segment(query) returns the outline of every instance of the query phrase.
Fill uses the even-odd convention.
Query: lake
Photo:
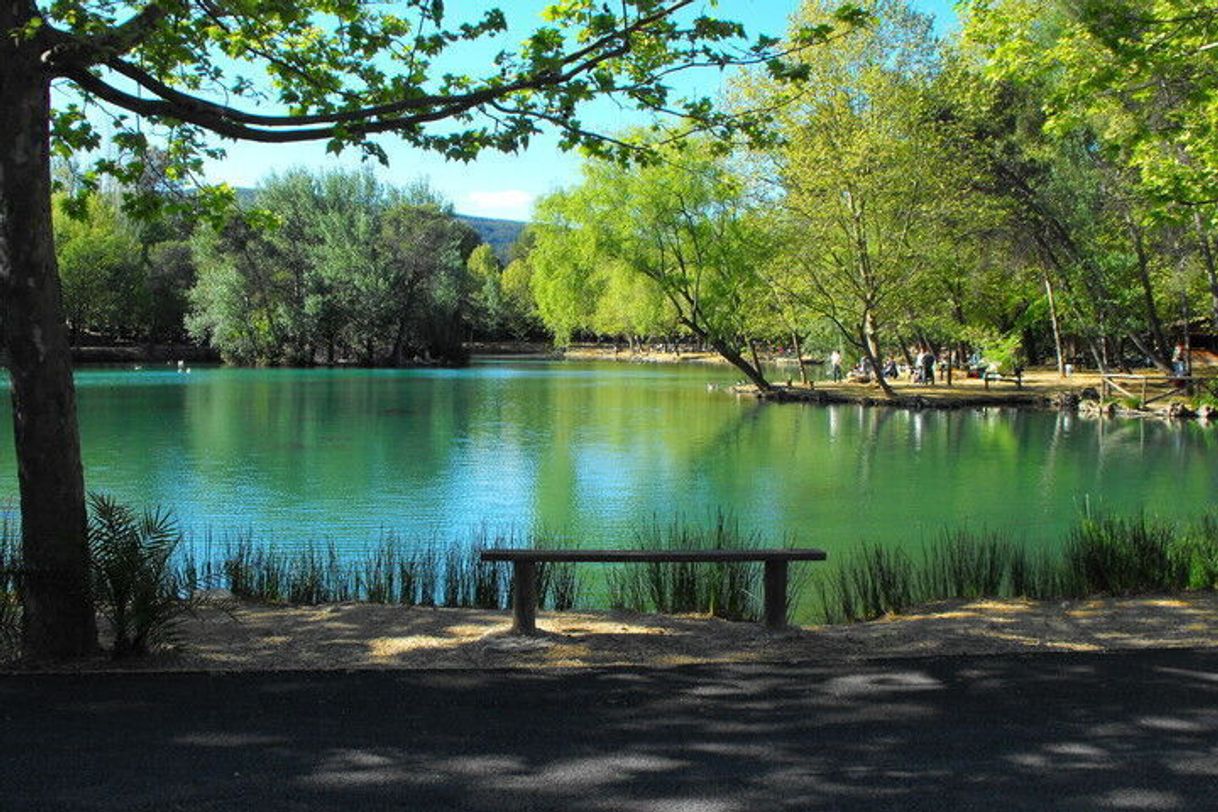
[[[481,524],[493,531],[545,530],[578,545],[613,546],[627,543],[634,528],[654,519],[707,523],[721,510],[771,538],[840,551],[863,541],[918,545],[946,527],[1009,530],[1033,543],[1055,541],[1085,507],[1193,518],[1218,494],[1218,432],[1190,423],[1089,420],[1066,414],[993,409],[951,412],[912,412],[882,408],[764,404],[707,388],[736,378],[719,366],[486,360],[460,370],[263,370],[198,367],[186,375],[166,366],[142,370],[88,369],[76,375],[88,486],[134,504],[170,506],[195,538],[247,531],[281,546],[332,540],[341,547],[367,546],[391,529],[412,542],[466,538]],[[0,422],[0,497],[13,513],[16,484],[10,417]]]

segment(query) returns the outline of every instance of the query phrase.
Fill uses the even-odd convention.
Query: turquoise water
[[[217,538],[243,530],[283,546],[318,540],[363,547],[390,529],[411,540],[465,538],[481,524],[493,531],[545,530],[580,545],[612,546],[626,543],[633,529],[654,518],[708,522],[719,509],[775,540],[840,550],[863,541],[917,545],[945,527],[1006,528],[1031,541],[1056,539],[1086,505],[1128,512],[1140,509],[1163,516],[1196,516],[1218,491],[1218,431],[1196,425],[1138,421],[1094,421],[1057,413],[997,410],[922,413],[849,406],[765,405],[707,388],[735,377],[723,367],[489,360],[461,370],[280,370],[208,369],[86,370],[76,376],[88,484],[134,504],[171,506],[188,531]],[[10,420],[0,422],[0,500],[16,505],[16,482]]]

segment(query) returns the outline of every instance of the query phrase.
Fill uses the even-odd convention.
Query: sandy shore
[[[1019,384],[1011,377],[988,383],[978,378],[969,378],[957,371],[950,386],[941,380],[933,385],[921,385],[904,378],[891,381],[897,399],[889,399],[877,383],[836,382],[825,379],[825,370],[818,365],[808,366],[810,384],[800,383],[797,362],[788,358],[762,360],[780,365],[780,372],[770,372],[768,377],[775,389],[764,393],[745,381],[727,388],[736,394],[778,402],[802,402],[824,404],[853,403],[911,408],[949,409],[991,407],[1054,408],[1077,409],[1086,392],[1102,392],[1101,374],[1093,371],[1076,371],[1068,377],[1061,376],[1054,367],[1039,367],[1026,370]],[[1207,406],[1199,413],[1179,410],[1179,405],[1191,403],[1194,398],[1183,393],[1172,394],[1154,381],[1162,378],[1162,373],[1152,368],[1133,371],[1152,378],[1146,396],[1156,400],[1146,409],[1131,408],[1119,391],[1112,391],[1113,400],[1102,410],[1094,401],[1082,403],[1083,411],[1091,414],[1128,417],[1200,417],[1212,423],[1218,421],[1218,410]],[[611,347],[579,346],[567,350],[562,357],[573,360],[609,360],[640,363],[705,363],[727,366],[727,362],[715,353],[673,353],[650,350],[637,352],[622,350],[615,352]],[[1140,383],[1124,381],[1124,386],[1140,394]]]
[[[1104,651],[1172,647],[1218,647],[1218,593],[1207,592],[1170,596],[1059,602],[997,601],[957,601],[934,604],[908,614],[855,625],[793,628],[776,634],[754,624],[729,622],[703,617],[580,612],[540,614],[536,639],[510,636],[508,612],[355,604],[297,607],[240,604],[208,607],[182,625],[177,643],[146,659],[116,663],[103,657],[62,670],[138,670],[203,671],[390,668],[407,669],[479,669],[681,665],[704,663],[834,661],[1046,651]]]

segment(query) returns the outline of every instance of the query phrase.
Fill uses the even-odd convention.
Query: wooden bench
[[[788,564],[793,561],[824,561],[827,557],[826,552],[815,549],[780,549],[680,551],[614,550],[550,550],[493,548],[481,552],[481,560],[488,562],[511,562],[513,566],[513,632],[530,636],[536,632],[535,619],[538,601],[536,564],[545,562],[606,563],[737,563],[764,562],[764,623],[769,628],[778,629],[786,626]]]
[[[1015,370],[1013,377],[1008,377],[1003,375],[996,371],[988,370],[981,372],[985,390],[989,391],[991,381],[992,382],[1013,381],[1017,389],[1022,389],[1022,368]]]

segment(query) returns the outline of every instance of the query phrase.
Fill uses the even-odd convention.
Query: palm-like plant
[[[154,645],[171,641],[183,614],[192,611],[192,605],[179,575],[175,572],[170,559],[183,538],[171,513],[158,508],[138,513],[103,494],[92,494],[89,498],[91,509],[89,536],[93,565],[95,598],[98,608],[110,623],[114,637],[113,656],[121,657],[144,654]]]
[[[17,588],[20,564],[17,535],[8,521],[4,520],[0,525],[0,659],[4,656],[6,648],[15,649],[19,635],[20,619],[20,604]]]

